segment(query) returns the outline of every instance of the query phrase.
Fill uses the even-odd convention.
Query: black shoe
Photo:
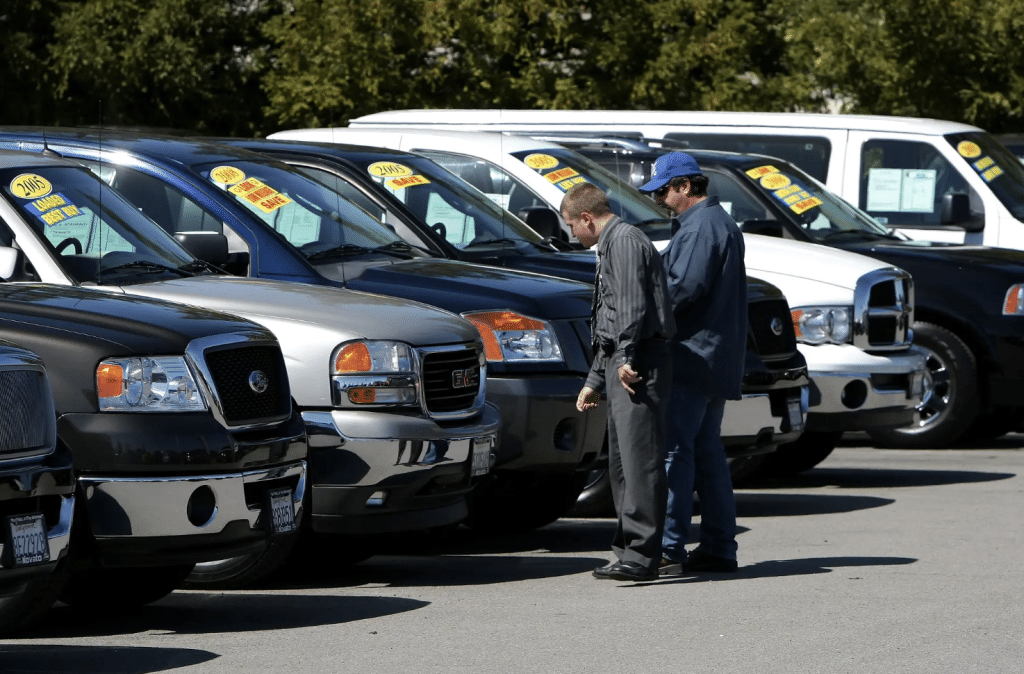
[[[737,560],[722,557],[714,556],[703,551],[701,547],[698,547],[689,553],[685,566],[685,572],[710,572],[729,573],[736,572],[738,565]]]
[[[665,557],[662,557],[658,570],[661,576],[669,576],[673,577],[685,575],[686,571],[685,564]]]
[[[600,579],[611,579],[623,581],[649,581],[658,579],[659,573],[657,568],[648,568],[634,562],[617,562],[594,570],[593,575]]]

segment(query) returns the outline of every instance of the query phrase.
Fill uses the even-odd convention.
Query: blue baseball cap
[[[637,189],[645,193],[653,192],[661,188],[673,178],[697,175],[703,175],[695,159],[689,154],[682,152],[673,152],[659,156],[655,163],[650,181]]]

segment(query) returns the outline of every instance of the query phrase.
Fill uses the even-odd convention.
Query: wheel
[[[588,472],[562,474],[497,472],[491,479],[476,486],[469,498],[469,514],[465,522],[468,527],[478,530],[516,531],[528,531],[551,523],[568,513],[576,502],[588,478]]]
[[[731,458],[727,459],[733,484],[738,484],[758,473],[766,458],[769,454],[764,453],[754,455]]]
[[[818,465],[830,455],[842,436],[841,432],[805,432],[797,440],[780,445],[775,452],[764,455],[763,461],[756,471],[758,475],[769,477],[788,477],[804,472]]]
[[[286,563],[296,546],[299,535],[298,531],[285,535],[275,537],[262,552],[228,559],[197,564],[181,586],[188,589],[238,589],[251,586],[267,578],[277,569]]]
[[[57,600],[59,594],[67,582],[70,565],[66,559],[60,562],[54,572],[47,576],[29,581],[19,593],[13,596],[0,598],[0,635],[7,634],[31,627],[41,621],[45,614]]]
[[[68,582],[58,596],[59,600],[71,606],[90,611],[112,611],[135,608],[157,601],[180,587],[193,568],[192,564],[171,566],[126,568],[92,568],[72,573]]]
[[[1022,410],[1007,408],[998,408],[987,413],[981,414],[976,418],[965,435],[966,438],[976,442],[983,442],[997,439],[1011,432],[1021,429]]]
[[[83,251],[83,247],[80,241],[74,237],[66,238],[56,245],[55,250],[56,254],[60,255],[64,249],[70,246],[74,246],[74,253],[77,255],[81,255]]]
[[[927,363],[924,398],[918,407],[915,422],[910,426],[890,430],[868,431],[878,445],[897,448],[922,448],[950,446],[962,438],[978,417],[980,407],[975,359],[970,350],[958,336],[943,327],[927,323],[914,323],[914,343],[926,351]]]
[[[576,502],[571,509],[568,514],[575,517],[615,517],[614,503],[611,492],[610,480],[607,462],[603,465],[590,471],[587,476],[584,486]]]

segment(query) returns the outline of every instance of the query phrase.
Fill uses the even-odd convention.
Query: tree
[[[3,82],[5,95],[0,96],[0,123],[26,125],[50,122],[54,101],[51,78],[47,62],[47,46],[52,40],[52,22],[58,11],[57,0],[4,0],[0,13],[0,82]]]

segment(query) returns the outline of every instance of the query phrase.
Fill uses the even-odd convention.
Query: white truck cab
[[[1024,249],[1024,164],[992,136],[978,127],[940,120],[882,116],[799,113],[736,113],[732,112],[567,110],[398,110],[365,116],[351,121],[352,128],[391,127],[502,131],[516,133],[605,133],[630,134],[648,141],[661,139],[679,148],[736,151],[780,157],[799,166],[841,197],[865,210],[881,223],[917,239]]]

